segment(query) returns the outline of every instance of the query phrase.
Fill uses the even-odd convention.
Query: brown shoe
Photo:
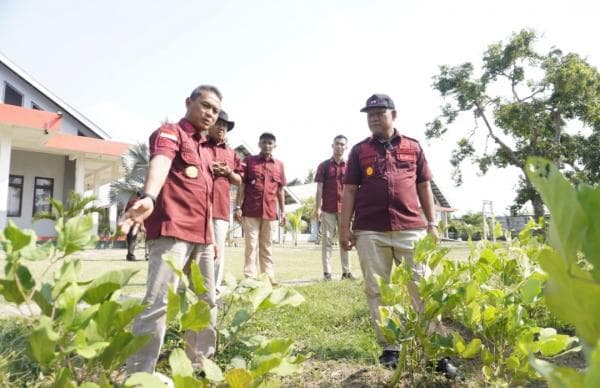
[[[348,272],[349,273],[343,273],[341,278],[342,280],[346,279],[351,280],[357,280],[357,279],[352,273]]]

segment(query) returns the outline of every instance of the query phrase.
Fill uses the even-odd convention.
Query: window
[[[33,210],[32,214],[34,215],[40,211],[44,211],[51,212],[51,207],[50,200],[53,195],[53,188],[54,178],[45,178],[35,177],[34,197]]]
[[[23,95],[16,90],[7,83],[5,83],[4,98],[4,103],[12,105],[21,106],[23,105]]]
[[[34,102],[32,100],[31,105],[32,109],[37,110],[44,110],[41,107]]]
[[[24,176],[10,175],[9,178],[8,206],[7,212],[7,216],[12,217],[19,217],[21,216]]]

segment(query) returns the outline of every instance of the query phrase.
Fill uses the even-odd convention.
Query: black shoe
[[[449,357],[444,357],[437,361],[436,372],[443,373],[445,377],[449,379],[453,379],[459,377],[459,372],[458,368],[454,363]]]
[[[129,261],[137,261],[137,257],[136,259],[135,255],[131,255],[129,254],[126,256],[126,260]]]
[[[384,350],[379,358],[379,361],[381,365],[389,369],[396,369],[398,363],[399,355],[399,351],[391,350]]]
[[[326,281],[330,281],[332,280],[332,276],[331,273],[324,273],[324,280]]]
[[[351,280],[357,280],[357,279],[352,273],[348,272],[349,273],[343,273],[341,278],[342,280],[346,279]]]

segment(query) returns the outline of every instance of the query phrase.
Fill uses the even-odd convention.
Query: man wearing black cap
[[[227,146],[225,139],[227,132],[233,129],[235,125],[234,121],[230,121],[226,112],[221,110],[216,123],[208,129],[207,136],[201,144],[207,152],[211,161],[213,175],[214,179],[213,192],[213,212],[212,217],[214,236],[214,242],[217,248],[217,258],[215,262],[215,285],[218,292],[223,277],[225,241],[229,227],[230,215],[230,192],[231,184],[239,186],[242,180],[241,176],[243,169],[241,162],[235,151]]]
[[[430,184],[432,176],[422,149],[416,140],[400,134],[393,126],[397,115],[392,98],[383,94],[375,94],[368,98],[365,106],[361,111],[367,113],[367,121],[372,135],[354,146],[349,155],[344,182],[341,216],[340,243],[342,249],[349,250],[356,246],[365,284],[365,292],[378,342],[383,346],[383,352],[379,359],[381,364],[394,369],[398,363],[399,347],[386,341],[377,323],[379,319],[380,292],[375,274],[389,282],[393,263],[398,265],[403,258],[412,266],[416,278],[424,275],[424,268],[413,262],[413,244],[430,232],[439,240],[433,195]],[[423,306],[416,286],[412,281],[408,288],[415,310],[421,310]],[[354,214],[352,229],[350,223]]]

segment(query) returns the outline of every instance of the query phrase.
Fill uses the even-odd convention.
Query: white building
[[[0,228],[4,228],[9,219],[21,228],[33,228],[40,237],[52,237],[56,234],[53,224],[47,221],[32,222],[32,217],[38,210],[49,210],[49,197],[65,201],[69,192],[98,194],[101,186],[120,177],[120,157],[131,144],[111,141],[105,132],[80,113],[60,99],[0,53]],[[112,224],[116,219],[116,207],[110,211]]]

